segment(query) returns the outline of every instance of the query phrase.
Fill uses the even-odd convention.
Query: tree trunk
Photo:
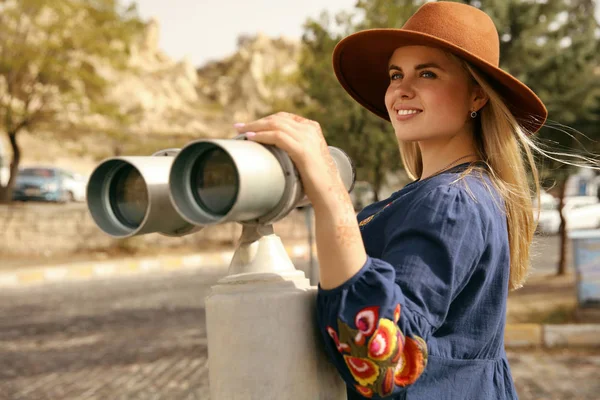
[[[379,200],[379,195],[384,177],[379,166],[376,166],[373,171],[374,173],[373,187],[374,195],[374,202],[378,202],[380,199]]]
[[[560,184],[559,191],[560,199],[558,207],[560,217],[561,221],[559,229],[560,240],[559,251],[560,249],[560,254],[558,266],[557,275],[565,275],[567,272],[567,249],[568,241],[567,236],[566,221],[563,213],[564,201],[566,189],[566,180],[562,180]]]
[[[9,204],[12,200],[12,194],[18,171],[21,157],[21,153],[16,139],[17,131],[13,132],[9,132],[8,135],[13,155],[12,160],[10,166],[9,175],[9,179],[5,187],[0,184],[0,204]]]

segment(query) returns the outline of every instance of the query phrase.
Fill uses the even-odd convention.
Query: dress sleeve
[[[445,320],[451,301],[465,284],[483,252],[485,241],[485,222],[474,201],[465,190],[451,186],[443,186],[435,189],[407,209],[390,210],[388,231],[380,233],[386,245],[380,258],[369,257],[359,272],[339,287],[329,290],[319,288],[317,307],[318,322],[329,355],[349,387],[366,398],[381,398],[397,394],[416,381],[426,368],[428,354],[427,340]]]

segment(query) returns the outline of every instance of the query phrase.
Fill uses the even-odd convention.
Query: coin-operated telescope
[[[117,238],[122,238],[156,232],[169,236],[183,236],[197,231],[205,226],[229,222],[238,222],[244,225],[270,225],[286,216],[295,208],[307,204],[299,174],[287,153],[277,147],[246,140],[245,135],[241,135],[234,139],[210,139],[191,142],[182,149],[170,149],[162,150],[148,157],[139,156],[110,158],[101,162],[91,174],[87,190],[88,207],[95,222],[105,233]],[[355,170],[349,157],[337,147],[328,148],[347,190],[351,192],[355,179]]]
[[[181,236],[197,232],[206,226],[236,221],[243,226],[242,235],[230,266],[229,275],[273,269],[295,270],[280,240],[273,232],[272,224],[282,219],[295,208],[308,204],[298,171],[286,152],[276,147],[247,140],[244,134],[232,139],[204,139],[191,142],[182,149],[166,149],[147,157],[114,157],[101,162],[91,174],[87,190],[88,207],[95,222],[104,232],[116,238],[123,238],[155,232],[168,236]],[[350,159],[342,150],[330,146],[329,150],[345,187],[351,192],[355,181],[355,170]]]
[[[302,272],[294,267],[280,239],[273,231],[273,223],[282,219],[297,207],[308,204],[299,174],[287,153],[275,147],[247,140],[243,134],[233,139],[200,140],[189,143],[182,149],[166,149],[147,157],[117,157],[104,160],[91,174],[87,192],[88,207],[95,222],[102,230],[113,237],[122,238],[155,232],[170,236],[181,236],[195,232],[206,226],[236,221],[244,227],[227,275],[213,285],[205,303],[208,342],[210,394],[212,399],[231,399],[242,395],[249,400],[265,398],[265,388],[270,388],[272,394],[268,398],[284,393],[289,400],[312,398],[342,399],[346,397],[345,385],[331,366],[316,339],[314,325],[314,309],[316,290]],[[342,181],[348,191],[353,189],[355,172],[350,159],[338,148],[328,147]]]

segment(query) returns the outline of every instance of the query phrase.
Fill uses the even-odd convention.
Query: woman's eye
[[[390,78],[392,81],[395,80],[399,79],[403,76],[399,73],[395,73],[391,74]]]
[[[423,71],[421,74],[422,77],[431,78],[436,78],[437,76],[436,74],[430,71]]]

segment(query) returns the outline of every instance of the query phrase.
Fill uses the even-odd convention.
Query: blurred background
[[[376,27],[400,27],[424,0],[342,0],[290,2],[270,0],[233,1],[151,0],[0,0],[0,399],[161,398],[208,398],[203,297],[224,272],[241,230],[236,224],[218,225],[179,239],[153,234],[121,240],[111,239],[95,226],[84,203],[88,176],[101,159],[118,155],[149,155],[161,149],[180,147],[197,138],[231,138],[235,135],[232,125],[285,109],[319,121],[329,144],[345,150],[357,165],[358,181],[352,195],[356,210],[386,197],[410,181],[402,168],[392,128],[354,103],[338,84],[331,67],[332,49],[342,37],[357,30]],[[598,399],[600,384],[600,314],[600,173],[538,156],[543,192],[535,201],[539,222],[532,254],[532,273],[525,287],[510,294],[507,321],[517,329],[517,340],[507,349],[521,399]],[[548,123],[534,139],[535,143],[553,157],[581,164],[600,155],[600,7],[595,0],[483,0],[462,2],[484,9],[495,21],[501,37],[501,66],[533,89],[550,110]],[[312,216],[309,208],[294,212],[275,226],[298,266],[314,279],[317,266],[312,251]],[[187,264],[183,258],[205,254],[216,256]],[[556,332],[546,341],[545,332]]]

